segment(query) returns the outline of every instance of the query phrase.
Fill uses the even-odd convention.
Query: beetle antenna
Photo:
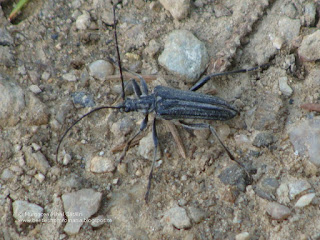
[[[116,6],[114,3],[113,8],[114,24],[114,35],[116,48],[117,54],[118,63],[120,74],[122,90],[122,96],[123,102],[125,99],[125,93],[124,80],[122,72],[121,62],[119,49],[118,45],[118,41],[116,27],[117,23],[115,10]]]
[[[112,108],[113,109],[120,109],[125,107],[122,105],[118,105],[120,106],[103,106],[96,108],[85,114],[78,119],[74,122],[71,125],[64,133],[60,139],[58,145],[56,152],[56,162],[58,162],[58,156],[60,147],[62,142],[71,129],[84,118],[99,110]]]

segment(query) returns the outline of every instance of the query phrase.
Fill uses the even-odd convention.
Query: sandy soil
[[[112,27],[106,24],[112,22],[110,3],[102,0],[74,1],[53,0],[49,1],[32,0],[13,24],[6,21],[6,17],[10,9],[8,1],[0,1],[2,8],[0,28],[6,28],[13,40],[9,47],[14,60],[0,65],[0,73],[22,88],[25,95],[26,107],[21,114],[14,112],[14,123],[0,127],[1,138],[0,175],[8,168],[12,174],[8,178],[2,175],[0,182],[1,197],[0,212],[2,217],[0,236],[7,239],[231,239],[319,239],[320,233],[319,214],[319,169],[309,161],[309,155],[296,155],[288,135],[300,120],[317,117],[299,108],[302,103],[315,101],[320,97],[316,87],[305,80],[311,71],[320,67],[318,63],[300,61],[297,51],[303,37],[314,32],[319,12],[314,23],[309,23],[304,9],[308,1],[255,1],[249,0],[233,1],[193,1],[187,16],[178,22],[158,1],[127,0],[119,4],[117,9],[119,46],[124,67],[144,75],[155,75],[147,80],[150,91],[159,84],[186,90],[193,85],[159,67],[157,59],[163,50],[166,35],[175,29],[187,29],[206,45],[210,60],[207,72],[233,70],[271,63],[266,70],[232,75],[211,80],[201,91],[216,89],[217,95],[233,103],[241,112],[239,116],[226,122],[209,121],[217,130],[223,142],[241,162],[257,170],[250,185],[243,182],[243,176],[238,177],[239,168],[232,162],[214,137],[206,130],[190,131],[177,126],[186,150],[186,159],[182,157],[170,132],[162,121],[158,121],[158,132],[161,154],[155,168],[149,204],[144,203],[144,199],[152,158],[153,144],[150,137],[151,127],[147,129],[141,142],[129,149],[122,165],[112,172],[96,173],[90,171],[90,160],[95,156],[102,156],[112,163],[116,162],[121,153],[110,151],[115,147],[124,143],[138,129],[144,115],[138,113],[118,113],[112,110],[101,110],[77,124],[63,143],[58,163],[55,158],[59,139],[67,127],[90,109],[73,102],[73,93],[84,92],[94,100],[95,106],[112,105],[119,96],[120,79],[116,77],[105,80],[98,80],[89,75],[88,65],[99,59],[116,58]],[[90,187],[103,195],[98,211],[94,216],[102,216],[110,221],[96,228],[86,222],[77,234],[70,236],[64,232],[64,224],[36,223],[18,224],[13,216],[12,203],[17,200],[25,200],[43,207],[45,212],[52,211],[63,194]],[[311,204],[303,208],[294,207],[299,196],[292,198],[281,188],[300,180],[307,180],[312,188],[307,190],[317,193]],[[26,155],[30,147],[34,150],[38,147],[51,167],[39,179],[39,168],[29,164]],[[191,224],[185,229],[172,226],[173,217],[167,211],[178,206],[185,209]],[[267,212],[268,204],[274,201],[288,207],[291,212],[284,220],[274,220]],[[83,30],[77,28],[76,19],[85,12],[90,16],[89,25]],[[279,87],[279,80],[283,76],[294,93],[286,95]],[[153,39],[160,48],[150,55],[150,43]],[[277,182],[275,187],[266,186],[263,181],[270,178]],[[259,133],[267,133],[268,138],[262,135],[261,146],[254,141]],[[30,92],[30,85],[37,85],[42,91],[36,94]],[[63,154],[69,154],[72,159],[63,164]],[[146,159],[141,153],[146,148],[150,149]],[[144,137],[150,140],[144,146],[140,146]],[[31,93],[38,101],[32,101]],[[229,170],[230,174],[222,177]]]

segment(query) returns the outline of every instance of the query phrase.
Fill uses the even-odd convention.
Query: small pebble
[[[184,175],[181,177],[181,181],[186,181],[188,179],[186,175]]]
[[[37,130],[37,126],[43,125],[48,123],[49,119],[48,106],[45,104],[38,98],[33,94],[29,93],[27,97],[29,101],[28,102],[27,119],[25,119],[25,122],[29,125],[32,130],[33,128],[36,132]]]
[[[90,160],[90,171],[96,173],[100,173],[111,172],[115,170],[115,165],[114,160],[107,157],[95,156]]]
[[[266,178],[262,181],[262,185],[266,187],[267,188],[272,189],[270,190],[275,191],[280,185],[278,180],[274,178]]]
[[[189,211],[191,220],[196,223],[200,223],[202,221],[208,216],[208,212],[207,212],[202,209],[194,207],[189,207]]]
[[[72,158],[71,159],[71,155],[67,154],[65,154],[63,158],[63,162],[62,160],[63,165],[65,165],[65,166],[69,164]]]
[[[68,219],[67,223],[65,226],[64,230],[68,235],[73,235],[79,232],[81,226],[85,223],[85,219],[87,219],[97,212],[99,208],[101,199],[102,197],[102,193],[93,191],[92,189],[82,189],[78,191],[70,193],[66,193],[62,195],[62,199],[64,208],[64,212],[65,212]]]
[[[35,178],[36,179],[41,183],[44,181],[45,177],[42,173],[39,173],[34,176]]]
[[[119,180],[120,179],[116,178],[112,180],[112,184],[115,185],[117,185],[119,181]]]
[[[89,65],[89,74],[93,77],[100,80],[104,81],[105,80],[107,76],[113,75],[114,71],[114,67],[113,66],[110,62],[103,60],[97,60]]]
[[[30,85],[29,88],[29,90],[35,94],[38,94],[42,92],[42,90],[36,85]]]
[[[90,25],[91,24],[90,15],[88,12],[84,12],[82,15],[78,16],[78,18],[76,20],[76,28],[80,30],[86,30]]]
[[[42,173],[45,174],[50,168],[50,166],[46,158],[40,151],[33,153],[31,147],[28,147],[25,152],[26,162],[29,166],[36,169]]]
[[[152,1],[149,6],[150,10],[157,12],[159,12],[161,9],[161,4],[157,1],[158,2]]]
[[[156,40],[152,39],[149,43],[145,50],[145,51],[150,57],[154,57],[155,53],[156,55],[160,49],[160,45]]]
[[[247,138],[249,137],[243,134],[239,134],[241,135],[235,135],[234,139],[235,139],[237,145],[244,149],[248,149],[251,145],[251,142],[249,138]]]
[[[127,173],[127,164],[125,163],[120,163],[119,165],[118,163],[117,169],[119,173],[123,175]]]
[[[202,0],[196,0],[194,3],[194,5],[198,8],[202,8],[204,3],[203,2]]]
[[[257,195],[269,201],[274,201],[276,200],[275,195],[277,188],[280,186],[279,181],[274,178],[264,178],[258,186],[254,185],[253,188],[253,189]]]
[[[315,2],[308,2],[305,4],[304,11],[305,12],[304,14],[305,26],[310,27],[311,27],[315,24],[316,14],[316,7],[317,9]]]
[[[42,76],[41,74],[41,79],[45,81],[48,81],[50,77],[50,73],[48,72],[43,72]]]
[[[175,228],[180,229],[187,229],[191,227],[191,222],[188,216],[185,209],[181,207],[174,207],[165,212],[163,219],[163,221],[174,226]]]
[[[3,170],[1,175],[1,179],[4,181],[7,181],[13,178],[14,176],[13,172],[7,168]]]
[[[106,218],[102,215],[100,215],[96,217],[91,220],[91,226],[95,228],[101,227],[106,221]]]
[[[219,136],[222,141],[223,141],[228,138],[228,135],[229,137],[231,130],[230,132],[230,128],[227,124],[224,124],[220,125],[217,129],[218,136]]]
[[[279,88],[282,93],[283,94],[288,97],[290,97],[291,96],[293,92],[292,88],[288,85],[288,78],[286,77],[280,77],[278,81],[279,81]]]
[[[278,187],[276,191],[278,202],[283,203],[281,204],[286,204],[290,203],[289,193],[289,189],[287,184],[285,183],[281,183],[279,187]]]
[[[298,201],[296,202],[295,207],[300,208],[302,208],[309,205],[311,203],[315,196],[315,193],[311,193],[304,195],[300,197]]]
[[[297,181],[289,183],[288,185],[289,189],[289,193],[290,199],[293,199],[298,195],[307,190],[311,189],[311,187],[310,183],[306,180],[297,180]]]
[[[285,206],[275,202],[269,202],[267,206],[267,212],[271,217],[272,219],[279,220],[283,220],[288,218],[291,214],[291,212],[289,208]]]
[[[29,70],[31,71],[28,71],[29,76],[31,80],[31,82],[36,83],[38,83],[40,78],[40,76],[39,72],[34,70]]]
[[[179,199],[178,201],[178,205],[181,206],[185,206],[187,203],[188,202],[184,199]]]
[[[17,220],[18,224],[22,224],[24,222],[33,223],[38,221],[42,218],[43,214],[43,208],[35,204],[27,202],[28,201],[15,200],[12,205],[13,209],[13,215],[16,220]]]
[[[70,81],[68,82],[73,82],[77,81],[77,77],[72,73],[67,73],[62,75],[63,80]]]
[[[18,162],[19,166],[23,167],[24,165],[25,167],[25,161],[23,156],[19,156],[21,157],[18,157]]]
[[[249,184],[247,180],[248,176],[247,175],[243,170],[242,168],[237,165],[233,165],[223,170],[218,177],[222,182],[223,184],[228,185],[232,185],[236,186],[238,190],[244,192],[246,188],[247,185]]]
[[[102,12],[101,16],[101,20],[105,23],[109,25],[112,25],[114,23],[113,20],[113,12],[108,9],[106,9]]]
[[[272,132],[261,132],[257,134],[252,144],[253,145],[257,147],[267,147],[274,143],[274,138]]]
[[[16,144],[14,147],[14,151],[17,152],[19,152],[22,148],[23,147],[19,144]]]
[[[19,166],[15,165],[11,165],[10,168],[11,171],[15,173],[15,174],[20,176],[21,175],[23,174],[23,169]]]
[[[185,18],[188,15],[190,7],[190,0],[177,0],[173,1],[169,0],[160,0],[160,2],[164,7],[167,11],[168,10],[173,17],[173,18],[177,20],[181,20]]]
[[[138,169],[135,174],[137,177],[141,177],[142,175],[142,171],[139,169]]]
[[[6,46],[2,46],[1,48],[0,46],[0,66],[13,67],[15,64],[15,58],[13,53],[10,48]]]
[[[249,240],[250,238],[250,234],[247,232],[244,232],[240,233],[235,236],[235,240]]]
[[[193,35],[190,31],[184,30],[174,30],[166,38],[164,51],[161,54],[158,59],[160,65],[167,69],[170,72],[176,75],[180,76],[184,78],[189,82],[193,82],[198,79],[201,74],[205,69],[209,60],[207,50],[204,44]]]
[[[104,151],[100,151],[99,154],[99,156],[103,156],[104,155]]]
[[[319,137],[320,131],[320,117],[315,117],[312,119],[307,119],[296,122],[289,133],[289,137],[291,142],[294,147],[295,152],[301,156],[305,156],[308,151],[309,155],[309,161],[316,166],[320,167],[320,141]],[[314,89],[318,86],[314,82]]]
[[[318,30],[313,33],[304,37],[302,41],[301,45],[298,50],[299,57],[303,60],[306,61],[315,61],[320,59],[320,30]]]
[[[95,103],[92,96],[91,95],[86,93],[87,92],[75,92],[71,94],[72,98],[74,104],[79,104],[83,107],[94,107],[95,105]]]
[[[31,145],[33,149],[33,150],[37,152],[37,151],[41,150],[41,146],[35,143],[32,143]]]
[[[13,82],[13,78],[12,80],[0,74],[0,91],[1,95],[0,108],[0,127],[5,128],[15,126],[20,120],[16,117],[21,115],[26,106],[24,90],[18,85]],[[0,63],[1,61],[1,52],[0,54]]]
[[[14,44],[14,41],[10,34],[6,29],[7,28],[3,27],[1,28],[0,29],[0,46],[9,46]]]

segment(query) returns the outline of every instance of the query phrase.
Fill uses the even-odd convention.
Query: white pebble
[[[35,204],[27,202],[28,201],[15,200],[12,205],[13,211],[13,216],[17,221],[18,222],[25,222],[34,223],[34,221],[37,221],[41,219],[43,215],[43,208]]]
[[[115,167],[114,160],[106,157],[96,156],[90,160],[90,171],[96,173],[98,173],[111,172],[115,170]]]
[[[181,178],[181,181],[186,181],[187,180],[187,176],[185,175],[184,174]]]
[[[139,169],[138,169],[135,174],[137,177],[141,177],[142,175],[142,171]]]
[[[99,154],[99,156],[103,156],[104,155],[104,151],[100,151]]]
[[[190,0],[177,0],[173,1],[169,0],[160,0],[160,2],[164,7],[164,8],[170,12],[174,19],[179,20],[181,20],[185,18],[188,14],[190,7]]]
[[[271,219],[279,220],[283,220],[288,218],[291,214],[291,212],[289,208],[283,205],[281,205],[275,202],[269,202],[267,205],[267,213],[273,218]]]
[[[77,80],[76,76],[72,73],[67,73],[63,75],[62,74],[62,78],[67,81],[72,82],[78,81]]]
[[[111,75],[114,73],[114,69],[113,65],[109,62],[104,60],[99,60],[92,62],[89,66],[89,72],[91,76],[99,80],[103,80],[102,81],[106,79],[106,77]]]
[[[42,92],[42,90],[36,85],[30,85],[29,88],[29,90],[35,94],[38,94]]]
[[[247,232],[243,232],[241,233],[236,235],[235,238],[237,240],[249,240],[250,238],[250,234]]]
[[[45,72],[41,75],[41,79],[45,81],[48,81],[50,77],[50,73],[49,72]]]
[[[88,28],[89,27],[91,23],[90,18],[90,16],[88,12],[85,12],[77,18],[76,23],[76,28],[80,30],[84,30]]]
[[[97,228],[101,226],[107,221],[105,217],[102,215],[100,215],[92,219],[91,224],[92,227]]]
[[[289,96],[288,97],[292,95],[293,91],[291,87],[288,85],[287,81],[288,81],[287,77],[280,77],[278,81],[279,81],[279,88],[283,95],[284,94],[285,96]]]
[[[35,178],[36,179],[41,183],[44,181],[45,177],[42,173],[39,173],[34,176]]]
[[[33,150],[37,152],[38,151],[41,149],[41,146],[35,143],[30,144],[32,145]]]
[[[297,180],[288,184],[289,189],[289,193],[290,199],[294,199],[296,196],[305,191],[309,189],[311,189],[311,187],[310,183],[306,180]]]
[[[191,222],[189,217],[188,217],[185,209],[181,207],[174,207],[170,209],[164,214],[163,221],[172,225],[173,226],[178,229],[187,229],[191,227]]]
[[[297,202],[296,201],[295,207],[300,208],[302,208],[310,204],[315,196],[315,193],[311,193],[304,195],[302,197],[301,196]]]
[[[65,154],[63,158],[63,163],[62,161],[63,165],[68,165],[69,164],[71,160],[71,156],[69,154]]]

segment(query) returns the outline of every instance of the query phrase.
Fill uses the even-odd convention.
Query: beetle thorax
[[[125,108],[124,111],[127,112],[135,111],[137,112],[141,112],[145,114],[149,113],[153,111],[154,111],[154,96],[152,95],[148,95],[146,96],[140,96],[140,98],[138,99],[133,99],[127,98],[124,103]]]

